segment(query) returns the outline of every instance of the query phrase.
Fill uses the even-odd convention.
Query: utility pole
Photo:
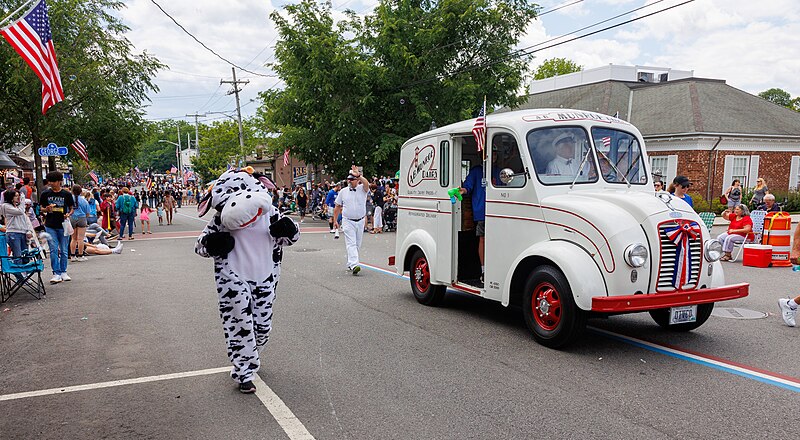
[[[233,89],[226,94],[230,95],[234,93],[236,102],[237,116],[239,136],[240,151],[244,156],[244,144],[243,131],[239,93],[242,90],[238,87],[240,83],[241,84],[248,84],[250,80],[236,80],[236,74],[235,69],[236,68],[232,67],[232,75],[233,79],[232,81],[222,80],[221,79],[220,84],[233,84]]]
[[[195,114],[185,115],[188,117],[194,117],[195,119],[195,148],[199,155],[199,147],[198,122],[198,118],[200,117],[204,117],[206,116],[205,112],[204,114]]]

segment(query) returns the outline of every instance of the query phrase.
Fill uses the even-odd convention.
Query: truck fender
[[[725,282],[724,270],[720,261],[715,261],[717,262],[712,263],[712,276],[711,281],[709,287],[721,287],[726,285]],[[705,270],[705,266],[701,264],[701,270]]]
[[[397,274],[402,276],[405,271],[408,270],[407,265],[409,256],[409,251],[412,247],[416,247],[420,248],[428,259],[431,266],[431,277],[432,281],[437,280],[438,270],[435,264],[436,258],[436,243],[432,236],[426,231],[422,229],[415,229],[406,236],[402,243],[400,252],[397,256],[397,260],[395,266]]]
[[[586,250],[573,243],[558,240],[542,242],[532,245],[520,254],[511,265],[504,284],[502,303],[505,307],[511,303],[512,283],[518,268],[526,272],[518,274],[526,279],[533,267],[523,262],[534,260],[536,265],[545,264],[551,264],[562,271],[570,285],[576,305],[583,310],[591,310],[593,296],[607,296],[607,290],[602,273],[596,262]],[[523,287],[525,281],[521,280]]]

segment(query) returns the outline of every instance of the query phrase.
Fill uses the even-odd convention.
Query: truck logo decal
[[[407,176],[407,182],[409,187],[417,187],[422,181],[429,180],[438,180],[438,173],[435,167],[435,149],[433,145],[427,145],[423,147],[416,147],[414,157]]]

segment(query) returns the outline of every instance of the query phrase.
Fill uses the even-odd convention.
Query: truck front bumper
[[[681,306],[718,302],[745,297],[749,295],[749,284],[743,283],[723,287],[666,293],[645,294],[618,296],[592,297],[592,311],[604,313],[620,313],[637,312]]]

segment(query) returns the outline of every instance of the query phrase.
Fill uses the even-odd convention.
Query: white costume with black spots
[[[283,246],[292,244],[299,239],[299,228],[291,219],[282,216],[273,206],[265,185],[273,185],[265,177],[253,174],[251,170],[231,170],[222,174],[198,207],[201,217],[212,207],[215,211],[213,217],[198,238],[195,248],[196,253],[204,257],[213,257],[220,313],[227,345],[228,356],[233,365],[232,378],[241,384],[250,381],[259,369],[260,363],[258,348],[264,346],[268,341],[273,313],[272,309],[276,288],[279,280]]]

